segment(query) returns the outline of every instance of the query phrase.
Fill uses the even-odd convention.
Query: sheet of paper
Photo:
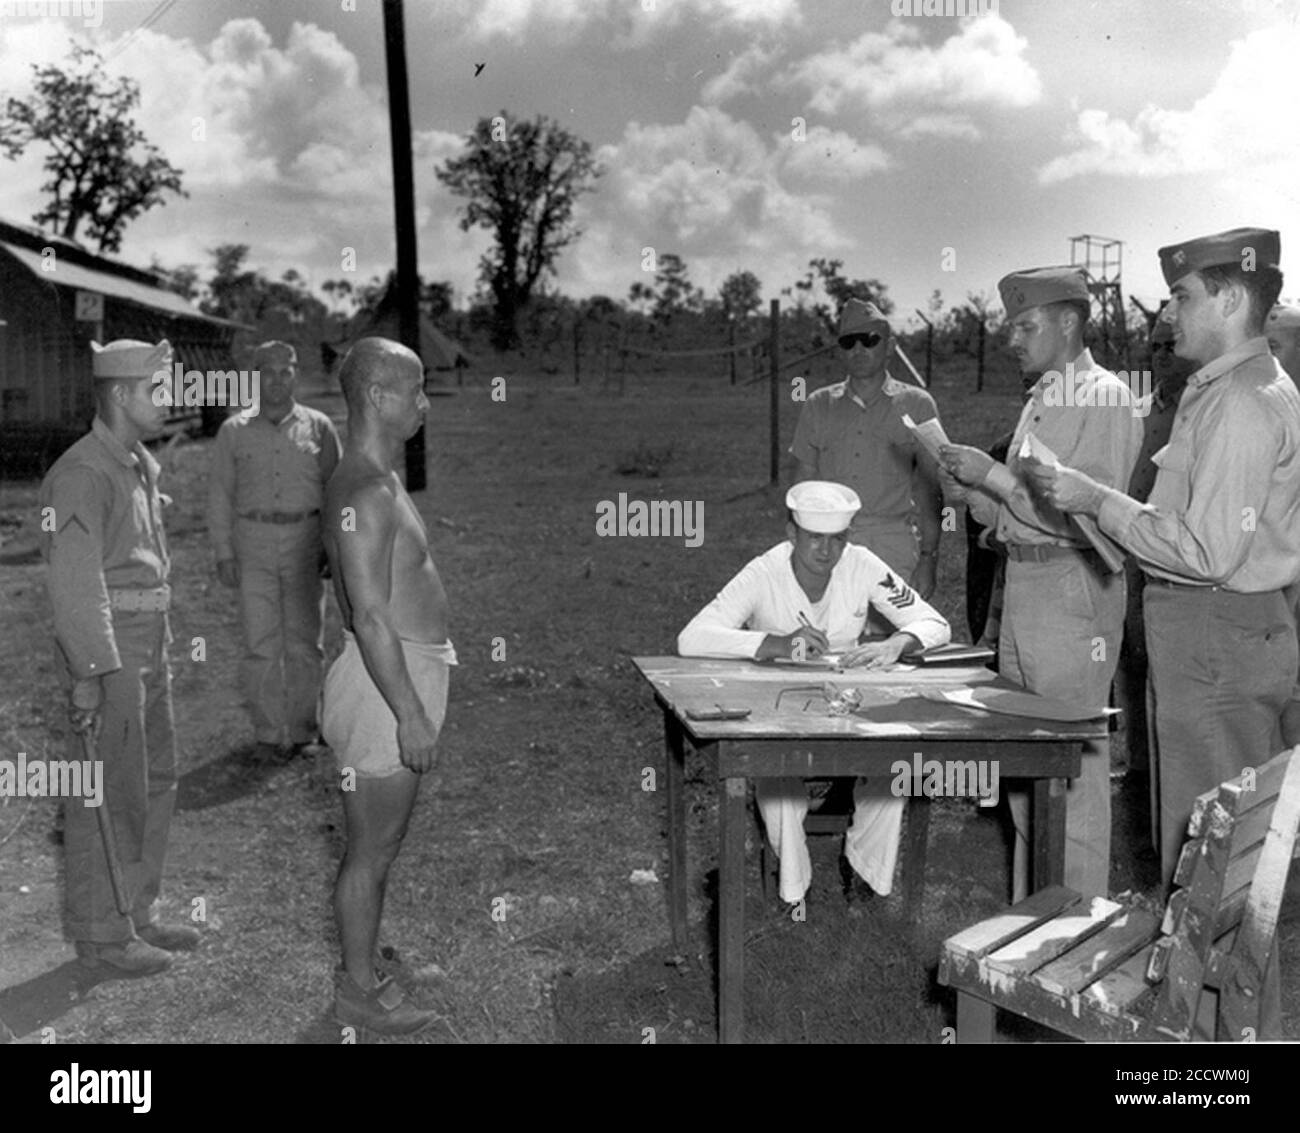
[[[937,416],[918,424],[906,413],[901,416],[903,423],[916,437],[918,441],[934,459],[938,460],[940,447],[950,443],[945,431]]]
[[[1101,558],[1110,572],[1115,573],[1122,570],[1126,553],[1124,549],[1102,532],[1093,517],[1080,514],[1072,514],[1071,519]],[[1060,467],[1060,462],[1055,453],[1031,432],[1026,434],[1019,450],[1020,460],[1034,460],[1047,466]]]

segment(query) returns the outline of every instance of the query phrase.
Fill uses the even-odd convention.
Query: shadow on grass
[[[111,979],[142,978],[91,970],[74,959],[24,982],[0,990],[0,1043],[31,1034],[49,1025],[80,1004],[94,987]]]
[[[285,770],[293,759],[280,756],[266,758],[255,744],[237,747],[224,757],[212,760],[179,776],[177,809],[181,811],[196,811],[222,805],[259,792],[267,782]]]
[[[814,872],[814,887],[802,922],[751,893],[746,900],[745,970],[743,988],[747,1043],[939,1043],[945,1020],[930,979],[931,958],[920,955],[902,911],[902,897],[878,898],[863,906],[845,904],[833,868]],[[594,975],[560,974],[554,997],[558,1037],[568,1043],[661,1043],[696,1044],[716,1042],[716,870],[704,879],[711,910],[706,922],[691,926],[688,942],[679,956],[667,944],[635,957],[622,967]]]

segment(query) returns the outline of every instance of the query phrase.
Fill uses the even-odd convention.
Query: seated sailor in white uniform
[[[825,653],[839,654],[842,665],[878,669],[891,667],[903,653],[948,643],[951,633],[948,622],[867,547],[848,543],[848,527],[861,502],[853,490],[829,481],[803,481],[787,492],[787,539],[749,562],[679,634],[678,649],[680,656],[753,659],[814,658]],[[860,896],[869,896],[862,883],[880,895],[890,894],[896,861],[904,800],[889,793],[889,779],[858,780],[854,789],[854,817],[845,839],[844,856],[856,877],[852,887]],[[780,859],[779,894],[790,905],[802,901],[811,883],[811,866],[803,825],[809,806],[806,785],[798,777],[756,780],[756,796],[769,841]],[[858,643],[872,607],[897,629],[888,639]]]

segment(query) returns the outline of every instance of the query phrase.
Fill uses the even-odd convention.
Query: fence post
[[[735,386],[736,382],[736,358],[734,349],[736,336],[734,319],[729,318],[728,327],[729,333],[728,337],[729,345],[732,349],[728,355],[730,385]]]
[[[977,392],[982,392],[985,374],[985,351],[986,327],[982,314],[979,319],[978,330],[978,357],[977,380]]]
[[[770,302],[770,463],[770,485],[777,485],[779,477],[779,423],[780,319],[780,307],[779,300],[774,298]]]
[[[916,313],[927,326],[926,349],[926,387],[931,388],[933,382],[932,369],[934,327],[930,319],[917,308]]]

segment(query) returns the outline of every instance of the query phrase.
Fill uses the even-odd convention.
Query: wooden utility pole
[[[779,478],[779,405],[780,360],[779,356],[780,326],[780,305],[778,299],[771,299],[770,304],[770,468],[770,485],[777,485]]]
[[[421,357],[416,225],[410,118],[402,0],[383,0],[384,29],[394,193],[396,252],[396,296],[401,342]],[[412,493],[426,488],[425,431],[423,425],[407,442],[405,452],[406,488]]]
[[[926,326],[927,330],[926,337],[926,388],[930,387],[933,379],[932,375],[934,328],[933,322],[917,308],[916,313]]]

